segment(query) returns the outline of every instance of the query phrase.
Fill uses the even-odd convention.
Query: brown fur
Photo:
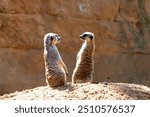
[[[46,79],[47,85],[48,83],[51,87],[55,87],[64,86],[66,83],[66,75],[62,72],[57,72],[56,70],[48,69],[49,70],[45,73],[47,73],[46,75]]]
[[[73,72],[72,78],[72,82],[75,83],[80,83],[91,82],[92,80],[93,75],[94,59],[93,59],[95,47],[94,39],[90,41],[85,41],[82,46],[79,52],[78,51],[76,66]]]
[[[47,84],[51,87],[57,87],[65,85],[67,81],[67,77],[68,73],[67,68],[63,61],[55,44],[57,43],[57,39],[56,41],[54,38],[52,43],[50,37],[48,37],[48,33],[46,37],[45,35],[44,42],[44,54],[45,68],[46,80]],[[50,44],[48,43],[46,42],[50,42]]]

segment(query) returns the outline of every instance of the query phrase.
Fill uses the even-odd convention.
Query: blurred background
[[[71,77],[76,61],[76,56],[83,42],[77,36],[86,31],[90,31],[94,33],[96,38],[95,64],[94,77],[93,82],[120,82],[142,84],[150,87],[150,0],[0,0],[0,94],[8,93],[36,87],[46,85],[45,78],[45,73],[43,57],[43,38],[46,33],[51,32],[57,33],[62,37],[62,41],[58,44],[58,48],[64,61],[68,67],[69,73],[69,81],[71,81]]]

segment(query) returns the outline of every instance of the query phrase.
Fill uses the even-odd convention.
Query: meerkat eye
[[[61,38],[58,34],[57,37],[58,39],[62,39]]]
[[[86,37],[89,35],[85,34],[82,36]]]

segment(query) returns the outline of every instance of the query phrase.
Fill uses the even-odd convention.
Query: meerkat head
[[[60,42],[61,38],[58,34],[54,33],[49,33],[45,35],[44,40],[44,44],[54,45]]]
[[[81,39],[85,41],[90,41],[94,39],[94,34],[91,32],[84,32],[83,34],[79,36],[80,38]]]

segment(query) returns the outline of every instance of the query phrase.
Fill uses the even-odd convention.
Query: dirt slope
[[[59,100],[93,100],[91,99],[98,100],[102,100],[106,99],[111,100],[134,100],[143,100],[150,99],[150,88],[142,85],[131,84],[119,83],[106,83],[92,84],[90,83],[73,85],[70,83],[69,82],[66,86],[57,88],[58,89],[53,89],[47,86],[37,87],[38,88],[24,90],[20,92],[10,93],[12,94],[6,94],[0,97],[1,100],[37,100],[41,99],[48,100],[54,99]]]
[[[0,95],[17,91],[19,91],[45,85],[45,80],[43,54],[43,38],[46,33],[53,32],[57,33],[62,37],[62,41],[58,46],[59,51],[68,69],[70,78],[76,62],[76,56],[81,46],[82,42],[77,36],[86,31],[90,31],[95,34],[96,50],[95,50],[93,82],[122,82],[138,84],[142,84],[150,87],[150,15],[150,0],[70,0],[71,2],[67,0],[0,0]]]

